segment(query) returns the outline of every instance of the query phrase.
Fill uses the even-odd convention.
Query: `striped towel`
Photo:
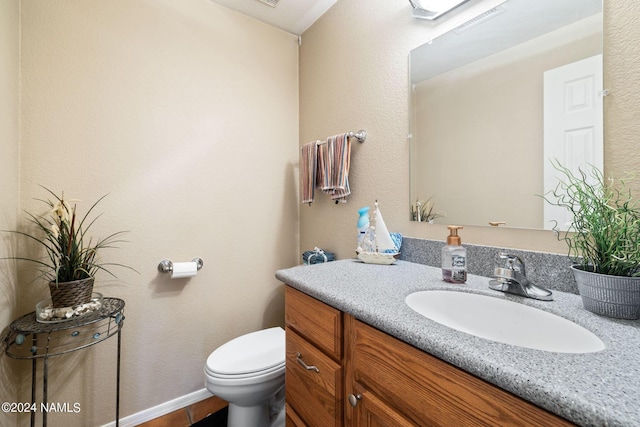
[[[320,186],[323,192],[331,195],[331,199],[345,203],[350,191],[348,179],[350,164],[350,142],[347,134],[340,134],[328,138],[326,144],[321,145],[318,154],[318,174],[321,181]]]
[[[301,149],[301,202],[311,204],[314,200],[315,188],[319,188],[325,193],[331,195],[332,200],[339,201],[345,203],[350,191],[348,180],[348,176],[350,165],[350,142],[347,134],[340,134],[328,138],[326,142],[316,141],[304,144]]]
[[[313,141],[315,142],[310,142],[304,145],[301,150],[301,181],[302,203],[307,203],[311,204],[314,200],[314,191],[316,186],[317,172],[318,169],[317,162],[318,143],[321,141]]]

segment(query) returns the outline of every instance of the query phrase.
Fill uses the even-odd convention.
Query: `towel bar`
[[[348,132],[347,135],[350,138],[355,138],[357,139],[359,143],[364,143],[366,139],[367,135],[366,131],[362,130],[361,130],[357,132]],[[326,140],[322,141],[318,141],[317,144],[319,145],[326,144]]]

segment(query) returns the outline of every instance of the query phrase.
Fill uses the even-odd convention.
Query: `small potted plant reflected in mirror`
[[[133,270],[125,265],[104,261],[100,256],[104,250],[116,248],[118,244],[124,242],[121,238],[125,231],[115,232],[104,237],[93,239],[88,233],[100,215],[92,215],[95,208],[107,195],[101,197],[91,205],[83,216],[76,213],[76,201],[64,198],[64,193],[59,196],[51,190],[42,187],[52,196],[46,200],[38,199],[46,205],[46,210],[38,215],[27,212],[29,228],[22,230],[4,230],[27,239],[24,243],[36,243],[24,245],[29,249],[37,250],[38,254],[27,256],[20,255],[7,258],[33,263],[40,271],[39,278],[43,278],[48,282],[51,299],[42,301],[36,305],[36,320],[42,322],[57,322],[69,320],[100,308],[102,294],[92,292],[96,273],[103,271],[114,277],[110,267],[122,267]]]
[[[424,222],[429,224],[433,224],[433,221],[438,218],[441,218],[447,216],[443,213],[434,211],[435,206],[432,200],[433,196],[423,201],[417,199],[415,204],[411,206],[411,220],[418,222]]]
[[[554,227],[559,239],[567,243],[570,257],[577,263],[572,268],[585,309],[597,314],[620,319],[640,319],[640,209],[625,180],[609,178],[605,179],[603,172],[591,165],[574,173],[556,161],[551,164],[562,175],[555,189],[545,193],[544,198],[551,205],[566,208],[573,218],[566,228],[561,230],[557,222]]]

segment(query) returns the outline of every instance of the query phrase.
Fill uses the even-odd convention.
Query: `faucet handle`
[[[503,252],[502,251],[499,255],[500,258],[506,260],[505,268],[511,270],[518,271],[525,275],[525,264],[523,260],[519,256],[510,254]]]
[[[506,260],[506,264],[504,268],[500,267],[495,267],[494,274],[497,280],[492,280],[488,283],[490,288],[496,290],[515,294],[535,299],[547,301],[553,300],[552,291],[536,286],[527,279],[525,272],[525,265],[523,260],[518,256],[506,253],[499,253],[499,257]]]

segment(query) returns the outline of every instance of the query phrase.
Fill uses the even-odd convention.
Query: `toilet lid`
[[[211,353],[206,362],[206,367],[209,372],[227,375],[235,375],[263,371],[285,362],[285,331],[280,327],[274,327],[240,336],[224,344]]]

